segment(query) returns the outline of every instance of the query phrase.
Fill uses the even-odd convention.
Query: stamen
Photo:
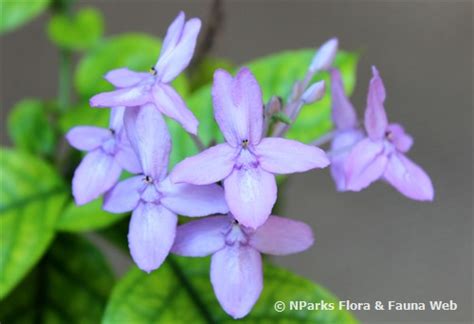
[[[243,148],[247,148],[249,143],[249,140],[248,139],[244,139],[243,141],[242,139],[242,146]]]
[[[153,182],[153,178],[151,176],[147,175],[142,179],[143,181],[144,182],[148,184],[151,184]]]
[[[109,129],[112,135],[115,135],[115,130],[112,128]]]
[[[157,73],[157,72],[154,66],[152,66],[149,71],[151,74],[155,76]]]

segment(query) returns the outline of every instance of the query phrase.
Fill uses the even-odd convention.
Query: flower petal
[[[66,137],[70,145],[77,149],[81,150],[88,151],[95,149],[102,145],[105,141],[112,138],[112,134],[110,130],[103,128],[96,127],[92,126],[78,126],[69,130]]]
[[[357,116],[355,110],[353,106],[347,97],[345,93],[340,73],[337,69],[331,69],[331,95],[332,105],[331,109],[332,113],[332,119],[336,126],[338,130],[343,130],[353,128],[357,126]]]
[[[397,149],[399,151],[404,153],[409,151],[411,147],[413,144],[413,138],[405,132],[403,127],[399,124],[395,123],[391,123],[390,125],[389,123],[387,130],[389,139],[394,145]]]
[[[168,28],[166,35],[164,39],[160,56],[161,57],[165,56],[168,52],[173,50],[177,44],[182,34],[185,22],[185,13],[182,11],[180,11],[176,18],[173,21]]]
[[[375,142],[367,138],[358,143],[353,149],[349,155],[345,164],[346,180],[346,189],[353,191],[359,191],[365,188],[373,182],[381,177],[387,165],[387,157],[384,152],[384,145],[383,141],[379,141]]]
[[[292,140],[273,137],[275,138],[264,138],[255,148],[261,167],[268,172],[279,174],[284,174],[307,171],[314,168],[323,168],[329,165],[329,161],[324,151],[314,146],[308,145]]]
[[[223,187],[215,184],[199,186],[184,183],[178,184],[172,183],[169,177],[158,184],[158,189],[162,194],[161,203],[169,209],[178,214],[185,216],[195,217],[196,216],[205,216],[218,213],[223,214],[228,212],[228,208],[225,200]]]
[[[95,199],[108,190],[118,181],[122,169],[116,161],[115,161],[113,156],[106,154],[101,149],[96,149],[85,156],[75,171],[72,182],[72,191],[77,205],[83,205]]]
[[[422,201],[432,201],[434,197],[434,191],[432,183],[429,177],[423,169],[405,156],[405,155],[398,153],[393,153],[390,157],[383,177],[400,192],[409,198]]]
[[[242,68],[234,78],[227,72],[223,70],[217,70],[214,75],[214,81],[212,91],[215,118],[226,140],[230,145],[235,146],[240,145],[243,140],[248,140],[250,144],[258,144],[261,138],[263,123],[263,104],[261,90],[255,78],[248,68]]]
[[[143,173],[141,165],[139,160],[135,152],[130,145],[124,145],[123,143],[119,143],[119,148],[115,156],[116,161],[120,164],[121,167],[131,173],[136,174]]]
[[[309,248],[314,242],[313,234],[311,228],[306,224],[302,222],[284,218],[277,216],[270,216],[267,221],[254,232],[250,237],[249,244],[257,250],[264,254],[283,255],[301,252]]]
[[[128,239],[130,251],[133,259],[137,266],[148,273],[160,267],[160,266],[168,255],[174,241],[177,223],[177,216],[163,206],[152,203],[148,203],[140,202],[135,210],[133,211],[129,227]]]
[[[227,203],[231,212],[237,220],[245,226],[255,229],[264,223],[270,214],[277,197],[277,190],[275,176],[258,167],[247,169],[235,169],[224,181],[225,194]]]
[[[133,86],[137,84],[143,80],[143,79],[152,77],[150,73],[144,72],[136,72],[131,70],[127,68],[120,68],[109,71],[104,77],[105,79],[116,87],[119,88],[124,88]]]
[[[130,107],[143,105],[150,101],[150,85],[139,85],[131,87],[119,89],[113,91],[100,93],[94,96],[90,100],[90,105],[93,107],[112,107],[121,106]]]
[[[229,225],[230,220],[228,216],[213,216],[189,222],[183,225],[178,226],[175,241],[173,246],[171,252],[179,255],[193,257],[203,257],[211,254],[221,249],[225,246],[225,238],[224,234],[226,229]]]
[[[254,249],[248,246],[241,246],[235,245],[231,247],[227,247],[217,252],[212,256],[210,276],[212,285],[217,298],[224,311],[236,319],[241,318],[248,314],[258,299],[263,287],[262,263],[260,254]]]
[[[153,87],[153,94],[154,102],[157,107],[162,113],[175,120],[182,125],[184,129],[190,133],[195,135],[197,134],[198,122],[194,115],[188,108],[181,97],[171,86],[164,84],[158,84]]]
[[[161,180],[167,172],[168,159],[171,146],[171,141],[166,124],[160,112],[151,104],[140,107],[135,107],[127,109],[124,119],[125,128],[130,142],[138,157],[141,163],[144,174],[152,176],[154,179]]]
[[[186,22],[179,36],[177,43],[173,44],[176,40],[176,35],[170,36],[170,41],[166,43],[166,51],[161,54],[155,67],[158,74],[157,77],[164,83],[169,83],[180,73],[187,67],[193,55],[196,44],[196,42],[201,26],[201,21],[197,18],[192,18]],[[177,31],[179,26],[176,26]],[[180,19],[179,15],[177,19]],[[173,34],[175,31],[171,31]],[[169,27],[174,27],[173,25]]]
[[[185,159],[176,165],[170,176],[172,182],[177,183],[183,182],[198,185],[212,184],[221,180],[226,177],[231,173],[234,166],[234,159],[237,154],[235,149],[225,143],[223,143],[209,148],[194,156]]]
[[[144,185],[143,180],[143,176],[136,176],[124,180],[118,183],[110,190],[104,195],[103,209],[109,212],[116,213],[122,213],[130,211],[134,209],[137,205],[140,199],[140,195],[139,191]]]
[[[385,136],[385,132],[387,128],[388,123],[386,113],[383,104],[386,96],[384,87],[383,82],[376,68],[372,67],[373,76],[370,82],[369,87],[367,102],[367,107],[365,111],[365,127],[368,134],[371,139],[376,140],[381,139]]]
[[[338,191],[346,191],[345,178],[346,178],[345,171],[345,164],[348,157],[352,149],[364,136],[361,130],[355,130],[349,129],[344,131],[338,131],[331,144],[331,150],[330,155],[331,165],[330,163],[331,173],[332,177],[336,185]]]

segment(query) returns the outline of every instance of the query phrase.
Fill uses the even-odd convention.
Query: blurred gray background
[[[281,215],[304,220],[314,228],[317,243],[307,252],[293,256],[276,258],[276,262],[327,287],[341,299],[349,299],[356,302],[394,300],[408,302],[453,299],[459,306],[458,311],[432,312],[357,312],[357,316],[365,322],[461,322],[472,323],[472,280],[473,154],[472,135],[473,83],[473,5],[471,1],[288,1],[224,1],[225,20],[212,53],[241,63],[253,58],[281,50],[317,46],[330,37],[337,36],[343,49],[362,52],[356,89],[352,99],[359,112],[364,108],[370,65],[375,64],[382,73],[388,93],[386,107],[391,121],[400,121],[415,138],[415,144],[409,155],[431,174],[436,190],[435,203],[420,203],[408,200],[386,184],[379,183],[360,193],[337,193],[327,170],[290,176]],[[2,144],[7,143],[4,127],[5,114],[14,103],[25,96],[48,98],[55,96],[57,84],[57,53],[45,37],[46,16],[1,38],[1,70]],[[160,36],[181,8],[190,16],[198,16],[206,21],[211,1],[131,1],[79,1],[78,6],[93,5],[101,9],[105,17],[107,35],[136,30]]]

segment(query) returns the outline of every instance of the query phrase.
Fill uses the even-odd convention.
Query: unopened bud
[[[268,102],[265,107],[265,115],[267,116],[271,116],[281,111],[282,101],[281,97],[276,96],[272,96]]]
[[[337,52],[338,48],[338,38],[332,38],[323,44],[317,51],[311,63],[309,70],[313,72],[312,73],[323,70],[327,70],[331,66]]]
[[[325,92],[325,83],[324,81],[320,81],[311,85],[304,93],[301,98],[302,101],[306,104],[310,104],[315,102],[319,100],[324,96]]]

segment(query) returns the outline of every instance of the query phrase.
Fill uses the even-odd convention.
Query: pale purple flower
[[[345,167],[347,190],[360,191],[375,181],[381,178],[385,180],[407,197],[417,200],[433,200],[434,190],[430,179],[423,169],[409,159],[405,155],[414,143],[412,137],[406,134],[402,126],[398,124],[388,124],[386,113],[383,105],[386,95],[384,86],[377,69],[372,67],[373,76],[370,82],[364,122],[368,137],[360,141],[353,149],[347,159]]]
[[[180,73],[187,67],[192,57],[201,25],[201,21],[197,18],[193,18],[185,22],[185,14],[181,12],[169,27],[157,62],[150,73],[137,72],[124,68],[113,70],[107,73],[105,79],[120,89],[114,91],[101,93],[91,98],[90,103],[92,107],[105,107],[120,106],[133,107],[152,103],[159,111],[178,122],[189,132],[193,134],[197,133],[198,122],[181,97],[169,84]]]
[[[335,134],[331,143],[331,151],[329,155],[331,162],[331,174],[335,182],[338,191],[346,191],[345,176],[345,169],[344,165],[353,146],[365,136],[358,126],[357,116],[354,108],[345,94],[343,85],[339,71],[336,69],[330,69],[331,80],[332,120],[335,126]]]
[[[73,128],[66,134],[66,138],[72,147],[88,152],[83,159],[75,171],[72,181],[72,191],[76,204],[81,205],[85,204],[95,199],[115,185],[123,169],[133,173],[138,173],[142,170],[134,152],[131,148],[130,144],[123,128],[123,121],[124,109],[122,106],[111,109],[110,125],[109,129],[90,126],[78,126]]]
[[[133,260],[143,270],[149,272],[159,267],[166,257],[174,241],[177,222],[177,214],[193,217],[227,212],[228,208],[225,202],[223,190],[219,185],[196,186],[187,184],[173,184],[166,176],[171,143],[168,131],[162,115],[150,104],[140,107],[126,109],[124,120],[125,127],[132,146],[136,152],[142,167],[143,174],[132,177],[118,183],[105,195],[103,208],[107,211],[117,213],[133,211],[128,234],[129,246]]]
[[[171,252],[182,256],[201,257],[207,256],[212,254],[210,275],[213,288],[217,298],[223,309],[234,318],[241,318],[248,314],[257,300],[263,287],[262,262],[260,253],[275,255],[284,255],[301,252],[309,248],[314,243],[313,234],[309,226],[301,222],[271,215],[266,222],[256,230],[242,226],[229,215],[224,216],[214,216],[187,223],[178,227],[176,239]]]
[[[184,182],[199,185],[210,184],[222,180],[224,185],[226,200],[230,210],[237,220],[247,227],[256,228],[264,223],[270,214],[277,197],[277,188],[274,174],[285,174],[306,171],[310,169],[325,167],[329,162],[324,152],[319,148],[303,144],[293,140],[278,138],[262,138],[263,118],[263,106],[261,90],[255,78],[248,68],[242,68],[234,78],[224,70],[217,70],[214,76],[214,81],[212,91],[215,118],[225,138],[226,143],[216,145],[195,156],[186,159],[177,165],[171,175],[172,181],[178,183]]]

